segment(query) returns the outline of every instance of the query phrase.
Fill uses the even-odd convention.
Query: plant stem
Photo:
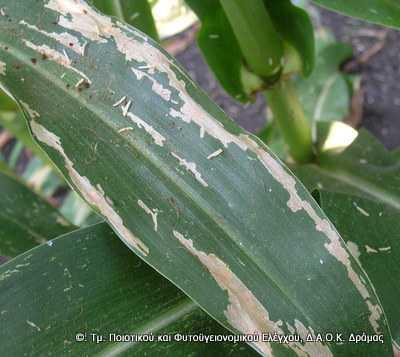
[[[125,22],[137,28],[151,37],[155,40],[159,42],[159,37],[152,14],[151,6],[147,0],[107,0],[108,1],[100,0],[92,0],[93,5],[99,10],[105,14],[116,17],[120,20]]]
[[[303,109],[291,80],[281,80],[265,93],[269,106],[280,129],[285,141],[288,146],[291,157],[298,163],[304,163],[312,161],[313,157],[312,133],[311,126],[304,113]]]
[[[220,0],[222,6],[235,34],[244,57],[250,70],[255,74],[261,77],[267,84],[269,78],[274,78],[281,73],[284,54],[284,42],[276,30],[263,0]],[[299,163],[310,162],[313,158],[313,150],[311,126],[305,115],[294,88],[289,79],[285,81],[281,79],[270,89],[266,93],[267,100],[285,141],[289,148],[289,152],[293,159]]]
[[[267,78],[278,74],[282,67],[283,47],[283,43],[281,38],[273,26],[271,18],[264,4],[263,0],[220,0],[225,13],[231,25],[248,66],[254,73],[264,78]]]

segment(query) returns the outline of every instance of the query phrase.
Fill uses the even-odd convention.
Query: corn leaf
[[[57,209],[51,206],[41,197],[32,191],[10,173],[0,169],[0,256],[14,257],[37,245],[45,242],[49,239],[73,230],[75,227],[71,224],[59,213]]]
[[[346,194],[320,190],[319,192],[321,205],[342,235],[348,246],[359,260],[371,279],[379,295],[390,325],[395,344],[400,345],[400,310],[397,298],[400,293],[400,268],[398,263],[400,252],[400,212],[386,204],[369,199]]]
[[[256,138],[236,126],[190,79],[171,57],[156,43],[133,28],[100,14],[82,0],[13,1],[0,0],[5,16],[0,16],[0,57],[2,72],[0,80],[25,109],[34,135],[71,184],[107,221],[122,240],[138,255],[186,293],[214,318],[235,333],[257,333],[298,334],[302,340],[285,344],[257,341],[251,345],[263,355],[313,351],[312,355],[391,355],[391,341],[385,316],[369,279],[325,215],[307,191],[285,166]],[[349,337],[353,331],[384,335],[386,343],[363,344],[310,341],[316,332],[339,331]]]
[[[0,340],[3,354],[7,356],[37,356],[48,350],[55,355],[136,355],[157,356],[164,354],[177,356],[202,355],[254,356],[258,354],[243,343],[198,343],[179,341],[177,335],[232,335],[215,322],[185,295],[146,264],[129,252],[105,223],[96,225],[73,232],[29,251],[0,267],[0,304],[2,311],[0,318],[2,326],[8,326],[0,331]],[[149,335],[153,334],[155,341],[130,343],[118,342],[122,335]],[[168,335],[171,341],[157,341],[158,336]]]
[[[368,21],[374,23],[390,27],[400,28],[400,4],[398,0],[348,0],[344,1],[340,0],[312,0],[317,4],[327,8],[341,13],[350,16]]]

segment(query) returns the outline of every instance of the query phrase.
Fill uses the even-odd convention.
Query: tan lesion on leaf
[[[285,335],[282,327],[283,323],[281,320],[277,321],[271,321],[269,313],[253,293],[238,277],[229,267],[227,264],[214,254],[208,254],[195,248],[192,239],[187,239],[178,231],[174,230],[173,234],[178,241],[194,256],[198,258],[201,263],[210,273],[222,290],[227,291],[229,302],[224,313],[230,325],[243,334],[260,334],[267,333]],[[303,344],[296,342],[291,342],[288,347],[294,350],[299,356],[332,357],[329,347],[317,342],[313,343],[307,342]],[[265,356],[273,356],[273,350],[270,343],[261,340],[253,343],[256,349]],[[305,328],[303,324],[296,320],[296,329],[299,334],[303,334],[310,331]]]
[[[359,259],[361,255],[361,253],[358,245],[355,243],[351,241],[347,241],[347,243],[346,243],[349,250],[353,256],[354,257],[357,259]]]
[[[220,142],[226,149],[229,144],[234,144],[244,151],[250,151],[255,154],[260,162],[277,181],[285,188],[289,195],[288,206],[292,212],[298,212],[304,210],[314,223],[317,230],[325,235],[329,242],[324,245],[329,253],[342,263],[347,271],[348,276],[365,301],[370,313],[370,322],[375,331],[379,332],[379,320],[382,315],[377,313],[379,306],[371,303],[371,296],[365,283],[354,269],[349,255],[343,246],[337,233],[326,219],[320,218],[309,202],[300,198],[296,189],[296,180],[281,166],[279,162],[255,141],[247,135],[242,134],[238,136],[226,130],[222,124],[218,121],[190,96],[187,90],[185,80],[178,79],[177,72],[188,80],[182,70],[159,49],[140,34],[120,24],[116,25],[107,17],[97,12],[84,2],[79,0],[49,0],[46,7],[55,11],[60,14],[59,25],[63,27],[77,32],[88,39],[97,42],[105,42],[109,39],[114,39],[118,51],[123,54],[128,62],[133,60],[145,64],[147,75],[153,75],[157,72],[166,74],[171,88],[177,91],[181,104],[178,108],[170,108],[169,115],[174,118],[179,118],[186,123],[194,123],[199,127],[201,139],[206,134]]]
[[[364,280],[355,270],[349,254],[341,242],[341,238],[328,220],[320,217],[312,206],[308,201],[302,199],[299,195],[296,188],[296,181],[292,175],[290,175],[276,159],[247,135],[242,134],[241,137],[249,149],[256,154],[259,160],[274,178],[285,188],[289,195],[289,199],[287,203],[292,212],[296,212],[304,210],[314,223],[317,231],[321,232],[328,238],[328,242],[324,244],[325,247],[330,254],[345,267],[349,278],[365,302],[370,313],[369,321],[375,332],[380,334],[378,321],[381,319],[383,312],[379,304],[373,304],[371,301],[371,295]],[[362,270],[361,264],[359,267]]]
[[[5,76],[6,74],[6,63],[1,61],[0,62],[0,75],[1,75]]]
[[[179,164],[186,169],[186,171],[190,172],[194,177],[202,186],[207,187],[208,187],[208,183],[204,180],[200,172],[198,171],[196,163],[190,162],[185,159],[181,157],[177,154],[171,151],[171,155],[178,160]]]
[[[25,26],[29,29],[37,32],[47,37],[55,40],[59,43],[75,52],[79,55],[84,56],[87,43],[81,44],[79,39],[77,37],[70,34],[66,32],[62,33],[51,32],[47,32],[38,28],[37,26],[30,24],[24,20],[22,20],[18,23]]]
[[[92,185],[87,177],[81,176],[75,168],[73,163],[66,154],[61,144],[60,138],[40,124],[33,120],[29,123],[33,133],[38,140],[57,151],[65,160],[65,166],[72,182],[88,203],[96,207],[107,220],[126,243],[139,251],[142,255],[146,256],[150,253],[148,247],[125,226],[122,219],[111,205],[110,201],[105,195],[104,191],[99,184],[97,188]]]
[[[177,78],[177,73],[184,73],[162,51],[149,42],[139,33],[120,24],[116,25],[107,17],[97,12],[84,2],[79,0],[49,0],[45,7],[57,12],[60,16],[58,24],[67,29],[78,32],[87,39],[100,43],[105,42],[110,38],[114,39],[118,51],[125,56],[126,61],[134,61],[145,64],[137,68],[135,74],[140,77],[145,75],[153,80],[153,90],[166,99],[171,97],[172,89],[176,90],[179,98],[183,103],[179,109],[171,108],[169,113],[170,117],[178,117],[187,123],[194,123],[200,127],[200,136],[204,137],[206,133],[218,140],[226,147],[230,143],[234,143],[244,150],[248,147],[237,136],[226,131],[221,123],[216,120],[196,102],[187,92],[185,81]],[[169,81],[170,89],[164,87],[152,77],[156,72],[166,74]]]
[[[192,254],[198,258],[203,265],[209,271],[220,287],[228,293],[229,303],[225,311],[225,315],[229,323],[235,328],[242,333],[247,334],[266,332],[273,332],[280,330],[279,326],[282,322],[274,322],[269,319],[269,314],[253,294],[229,268],[223,261],[213,254],[207,254],[196,249],[193,244],[192,240],[185,238],[182,234],[177,231],[172,231],[176,239]],[[255,347],[265,355],[272,356],[272,349],[269,343],[257,342]]]
[[[145,78],[149,79],[152,84],[152,88],[153,92],[166,101],[170,101],[171,97],[172,94],[170,90],[166,88],[154,78],[150,75],[143,71],[139,69],[135,68],[131,68],[132,71],[135,75],[138,80],[142,80],[140,79]]]
[[[23,41],[26,46],[32,49],[41,55],[43,59],[47,59],[52,61],[60,65],[73,71],[85,79],[88,83],[92,83],[88,76],[81,71],[72,66],[72,62],[65,53],[61,53],[55,50],[44,44],[42,45],[36,45],[28,40],[24,39]]]

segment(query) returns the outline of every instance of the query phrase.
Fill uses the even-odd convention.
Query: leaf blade
[[[40,246],[14,259],[0,268],[0,299],[3,312],[0,319],[8,328],[1,331],[0,336],[3,352],[9,355],[21,355],[34,356],[44,350],[49,350],[58,355],[69,353],[75,355],[92,354],[109,356],[127,354],[156,356],[162,353],[170,353],[175,355],[202,354],[220,354],[255,356],[255,352],[245,345],[229,343],[216,344],[188,343],[174,341],[166,342],[119,343],[110,339],[110,334],[152,334],[157,335],[168,334],[172,337],[174,333],[187,334],[228,334],[185,295],[140,260],[129,252],[104,222],[87,228],[78,230],[51,241],[51,245]],[[74,338],[78,332],[86,335],[86,342],[76,342]],[[96,343],[96,339],[104,338],[101,343]]]
[[[73,230],[75,227],[67,221],[64,218],[57,210],[51,206],[42,198],[33,192],[16,178],[0,169],[0,191],[1,195],[0,206],[0,255],[10,257],[14,257],[49,239]]]
[[[362,4],[356,0],[341,1],[339,0],[313,0],[317,4],[327,8],[341,13],[345,15],[361,19],[374,23],[390,27],[400,28],[400,4],[394,0],[387,0],[383,1],[377,0],[367,0],[362,2]]]
[[[287,333],[293,328],[304,332],[310,326],[315,329],[355,329],[387,331],[386,322],[369,304],[379,309],[379,303],[365,274],[350,255],[340,237],[304,188],[261,142],[241,130],[201,92],[172,59],[153,42],[134,30],[116,23],[96,12],[82,1],[69,3],[71,7],[65,8],[65,1],[52,0],[43,5],[30,0],[31,22],[48,34],[27,31],[21,24],[1,21],[0,41],[9,44],[9,51],[0,50],[1,59],[8,63],[21,62],[19,73],[7,64],[6,75],[1,79],[27,106],[32,130],[42,146],[84,198],[101,212],[121,238],[132,250],[188,294],[222,324],[236,332],[270,331]],[[65,45],[49,37],[48,31],[64,31],[75,37],[78,45],[88,41],[84,56],[70,49],[67,55],[75,61],[68,61],[64,55]],[[356,355],[363,352],[366,346],[354,345],[343,346],[316,344],[315,348],[324,353],[343,349]],[[283,346],[258,343],[253,347],[265,354],[272,350],[282,353]],[[20,87],[12,80],[20,75],[33,79],[26,82],[35,84],[35,90],[30,86]],[[328,314],[323,299],[329,306],[340,297],[343,304],[337,307],[336,315]],[[27,3],[15,5],[7,3],[14,19],[22,16],[20,11]],[[367,348],[383,354],[391,354],[388,345],[374,345]],[[35,53],[44,54],[48,57],[35,66],[29,59]],[[114,68],[119,68],[111,78],[103,76]],[[313,294],[309,294],[310,284],[307,278],[312,274]],[[291,346],[303,350],[309,348],[307,344]],[[20,42],[15,42],[14,30],[20,33]],[[312,256],[305,267],[303,256]],[[221,154],[211,159],[210,155],[219,150]],[[284,319],[285,325],[280,327],[279,319]],[[80,26],[88,21],[92,26]]]
[[[400,343],[400,325],[399,321],[400,311],[396,298],[400,289],[399,281],[400,271],[398,266],[399,246],[399,211],[385,204],[368,199],[345,194],[320,190],[321,205],[339,230],[349,247],[353,248],[353,255],[358,258],[370,277],[380,297],[391,327],[391,332],[395,341]],[[355,213],[349,216],[349,212]]]
[[[234,98],[240,101],[248,101],[249,99],[242,81],[243,64],[244,60],[238,43],[228,20],[219,2],[214,1],[194,0],[187,0],[185,1],[196,14],[201,22],[201,27],[197,35],[197,42],[207,63],[224,89]]]
[[[292,4],[290,0],[279,1],[263,0],[279,33],[283,38],[287,42],[297,50],[302,62],[302,72],[305,77],[308,77],[313,71],[315,64],[315,52],[314,29],[309,16],[305,10]]]

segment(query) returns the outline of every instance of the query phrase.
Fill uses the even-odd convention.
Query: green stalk
[[[159,41],[158,35],[151,9],[151,7],[148,0],[132,0],[128,1],[118,0],[93,0],[92,2],[95,7],[105,14],[116,17],[121,20],[137,28],[151,37],[155,40]]]
[[[219,0],[228,18],[239,44],[244,58],[250,70],[268,82],[268,78],[277,76],[282,69],[284,53],[284,43],[274,26],[263,0]],[[310,162],[313,157],[311,127],[307,120],[294,88],[290,81],[280,81],[266,92],[266,96],[270,107],[272,111],[293,159],[298,162]]]
[[[284,54],[282,39],[276,31],[273,25],[269,14],[264,4],[263,0],[220,0],[222,6],[232,27],[239,44],[240,48],[249,68],[256,74],[265,78],[278,74],[282,66],[282,58]]]
[[[265,92],[268,104],[279,127],[285,141],[288,146],[290,154],[295,161],[299,163],[303,163],[310,162],[313,158],[313,151],[311,126],[304,113],[303,109],[291,80],[281,81]]]

